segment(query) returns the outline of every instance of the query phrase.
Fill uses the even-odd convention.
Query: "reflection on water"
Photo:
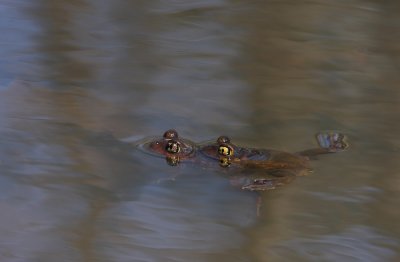
[[[283,256],[289,260],[296,260],[299,256],[307,260],[314,260],[317,256],[319,260],[326,261],[334,261],[339,259],[346,261],[386,261],[395,256],[395,252],[392,249],[398,244],[389,238],[379,235],[372,231],[371,229],[362,227],[355,227],[347,230],[336,235],[334,234],[326,235],[315,239],[303,238],[295,238],[286,242],[284,241],[274,247],[274,252],[272,252],[271,257],[276,256],[275,259]],[[332,248],[336,251],[332,254]]]
[[[5,37],[0,41],[0,208],[0,255],[1,261],[185,261],[395,261],[400,258],[399,197],[399,171],[398,74],[399,6],[396,1],[352,1],[329,3],[325,1],[176,1],[94,1],[86,0],[30,1],[0,2],[0,30]],[[168,167],[163,159],[142,153],[124,138],[157,135],[170,128],[175,128],[184,136],[197,141],[212,139],[222,134],[230,135],[240,144],[258,147],[283,149],[292,152],[314,147],[314,133],[323,130],[339,130],[349,135],[351,150],[342,154],[323,156],[312,162],[314,174],[298,179],[288,186],[263,194],[261,215],[256,217],[256,195],[234,189],[218,171],[191,165]]]

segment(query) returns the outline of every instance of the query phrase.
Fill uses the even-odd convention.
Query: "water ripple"
[[[273,257],[280,262],[280,258],[297,257],[296,262],[300,257],[305,261],[371,261],[369,262],[390,261],[397,253],[395,251],[400,241],[387,236],[382,235],[370,227],[357,225],[342,232],[337,234],[325,235],[313,238],[307,237],[301,237],[279,243],[273,246],[270,252]]]

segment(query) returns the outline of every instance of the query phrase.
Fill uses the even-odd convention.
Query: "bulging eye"
[[[222,156],[232,156],[233,154],[233,148],[230,146],[225,144],[221,144],[223,145],[220,145],[218,149],[218,153]]]
[[[166,147],[166,151],[173,154],[179,153],[181,149],[179,142],[178,142],[174,140],[170,140],[169,142],[168,140]]]
[[[173,129],[169,129],[171,130],[168,130],[164,133],[163,138],[168,139],[176,139],[178,138],[178,134],[176,130]]]
[[[217,143],[219,144],[226,143],[230,143],[230,138],[226,136],[220,136],[219,138],[218,136]]]

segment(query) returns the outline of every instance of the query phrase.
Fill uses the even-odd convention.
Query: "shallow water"
[[[399,87],[399,4],[395,1],[218,1],[119,1],[60,0],[54,1],[2,0],[0,4],[0,132],[0,261],[331,261],[398,261],[400,257],[400,192]],[[313,174],[297,179],[289,185],[263,194],[261,214],[256,216],[257,194],[236,190],[219,171],[191,165],[169,167],[164,159],[141,153],[130,142],[157,135],[170,128],[176,128],[181,135],[197,142],[228,134],[237,144],[263,148],[272,148],[293,152],[316,146],[314,134],[322,130],[337,130],[347,134],[351,146],[348,152],[323,156],[312,162]]]

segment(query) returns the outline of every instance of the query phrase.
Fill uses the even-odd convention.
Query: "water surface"
[[[307,261],[396,261],[400,259],[400,211],[399,120],[399,4],[395,1],[352,0],[348,1],[217,1],[124,1],[60,0],[18,1],[2,0],[0,4],[0,119],[0,237],[0,261]],[[264,148],[272,148],[293,152],[316,146],[313,135],[322,130],[338,130],[348,135],[351,146],[349,152],[321,157],[312,163],[314,171],[310,176],[300,177],[285,187],[263,194],[261,214],[256,216],[257,195],[236,190],[219,171],[191,165],[169,167],[164,159],[144,154],[127,142],[161,134],[168,128],[176,128],[181,135],[198,142],[227,134],[239,144]]]

